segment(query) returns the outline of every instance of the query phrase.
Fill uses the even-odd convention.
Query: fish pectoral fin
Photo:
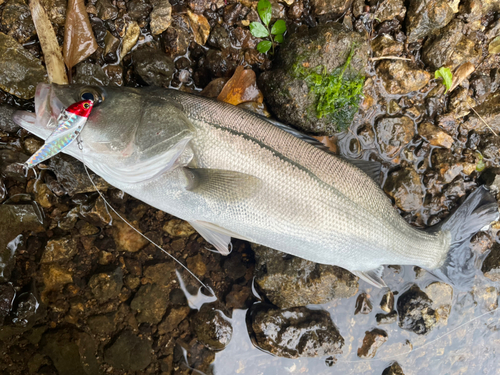
[[[375,161],[371,161],[356,159],[349,159],[345,158],[345,160],[359,168],[380,186],[381,186],[381,175],[380,177],[381,169],[381,163]]]
[[[214,246],[222,255],[229,255],[230,251],[228,249],[231,241],[231,237],[245,240],[249,240],[248,239],[233,232],[219,226],[215,224],[203,221],[189,221],[190,225],[208,242]]]
[[[234,202],[254,196],[262,188],[262,180],[254,176],[247,174],[234,171],[216,169],[194,168],[184,168],[184,172],[187,179],[186,189],[190,191],[207,197],[208,198],[221,200],[227,202]]]
[[[359,277],[359,278],[376,287],[379,288],[387,287],[386,283],[385,283],[382,278],[382,274],[385,267],[381,266],[377,268],[372,270],[366,271],[350,271],[355,275]]]

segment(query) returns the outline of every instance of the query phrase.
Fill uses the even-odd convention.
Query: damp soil
[[[141,202],[93,177],[98,187],[120,214],[190,269],[214,292],[216,299],[166,255],[142,239],[108,209],[91,184],[81,164],[62,154],[26,175],[20,166],[43,142],[9,121],[15,109],[34,110],[34,102],[1,83],[0,101],[0,374],[365,374],[497,374],[500,357],[500,314],[497,310],[500,291],[499,222],[473,237],[469,246],[475,259],[474,285],[459,291],[418,267],[385,266],[383,277],[389,288],[377,289],[337,269],[328,269],[279,255],[277,259],[288,267],[277,271],[277,283],[264,288],[258,284],[276,259],[237,239],[228,257],[217,254],[188,224]],[[432,2],[434,14],[419,1],[360,1],[286,0],[273,2],[273,19],[286,19],[288,37],[335,21],[368,39],[372,57],[394,56],[410,60],[367,60],[364,96],[347,132],[321,134],[340,155],[355,159],[375,160],[382,163],[382,186],[406,221],[419,228],[430,227],[449,215],[477,186],[486,184],[498,194],[500,161],[499,140],[469,108],[476,107],[500,131],[500,116],[495,111],[496,93],[500,85],[500,57],[488,53],[488,43],[500,33],[497,1]],[[255,71],[257,78],[277,67],[277,57],[256,52],[257,39],[249,33],[248,23],[258,20],[256,1],[190,0],[153,1],[91,0],[85,3],[99,47],[91,57],[74,67],[73,80],[80,83],[139,87],[157,85],[215,97],[240,64]],[[20,0],[0,1],[0,32],[12,38],[33,57],[43,62],[43,55],[25,3]],[[470,61],[477,69],[448,94],[440,81],[433,78],[435,69],[446,64],[454,69]],[[60,42],[64,36],[65,1],[49,0],[44,2]],[[133,22],[141,29],[136,45],[122,56],[127,25]],[[272,294],[292,295],[294,290],[312,304],[273,300]],[[322,300],[307,291],[324,282],[335,284]],[[297,279],[309,274],[307,288],[294,285],[293,270],[297,269]],[[271,99],[264,97],[268,112],[274,115]],[[158,8],[172,11],[158,16]]]

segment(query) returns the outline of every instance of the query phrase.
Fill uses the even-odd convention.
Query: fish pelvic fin
[[[231,237],[237,238],[245,240],[250,240],[219,226],[215,224],[203,221],[193,220],[194,221],[189,221],[190,225],[208,242],[214,246],[222,255],[228,255],[231,253],[228,249],[231,243]]]
[[[431,233],[435,233],[441,231],[447,231],[451,234],[450,248],[445,257],[441,266],[437,269],[429,270],[430,273],[443,280],[459,288],[466,287],[473,281],[475,274],[474,257],[470,249],[469,241],[473,235],[499,218],[498,203],[495,198],[486,187],[482,186],[472,192],[459,208],[445,220],[437,225],[426,230]]]
[[[352,271],[350,272],[357,276],[361,279],[370,284],[378,288],[382,288],[387,287],[386,283],[383,281],[382,276],[384,268],[385,267],[381,266],[377,268],[372,270],[366,271]]]

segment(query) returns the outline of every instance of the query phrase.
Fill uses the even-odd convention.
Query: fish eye
[[[106,96],[104,89],[103,89],[99,87],[92,87],[88,86],[90,87],[84,87],[80,92],[80,96],[81,100],[91,100],[94,102],[94,106],[98,106],[99,105],[105,100]]]

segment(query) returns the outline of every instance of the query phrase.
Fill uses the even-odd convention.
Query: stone
[[[372,305],[366,293],[362,293],[357,297],[356,302],[354,315],[357,315],[358,313],[365,314],[369,314],[372,310]]]
[[[107,314],[105,315],[98,315],[92,316],[88,318],[87,323],[90,329],[94,334],[99,335],[110,335],[115,331],[116,327],[116,322],[113,314]]]
[[[357,353],[358,357],[365,359],[374,358],[378,349],[384,343],[388,340],[388,336],[386,332],[380,329],[373,329],[373,330],[365,332],[365,338],[364,336],[362,347],[358,349]]]
[[[107,302],[108,300],[113,299],[119,296],[121,289],[123,285],[123,272],[121,268],[116,268],[114,272],[110,273],[102,273],[96,274],[91,277],[89,282],[89,286],[95,298],[101,303]]]
[[[380,22],[389,21],[395,18],[397,18],[402,21],[405,17],[406,13],[406,8],[403,0],[383,0],[377,4],[377,7],[375,13],[375,18]]]
[[[326,75],[334,75],[336,70],[344,65],[351,51],[352,46],[356,45],[350,66],[348,77],[364,76],[370,48],[368,41],[363,35],[352,31],[338,23],[331,23],[324,25],[299,31],[286,38],[283,46],[279,49],[276,69],[265,71],[258,77],[258,84],[264,95],[271,111],[282,121],[293,125],[306,132],[324,135],[332,135],[341,127],[348,126],[352,120],[351,115],[347,116],[341,121],[332,120],[333,113],[320,118],[316,108],[320,98],[306,83],[303,76],[309,74],[315,69],[321,66]]]
[[[486,277],[495,282],[500,281],[500,246],[495,242],[492,247],[490,252],[487,256],[483,262],[481,269],[485,277]]]
[[[423,38],[447,25],[451,21],[454,16],[453,10],[449,5],[447,0],[416,0],[410,2],[407,12],[406,24],[408,41],[410,43],[415,42],[419,39]]]
[[[320,304],[328,302],[335,298],[348,298],[356,294],[358,289],[357,279],[349,272],[339,267],[314,263],[297,257],[290,256],[284,253],[259,245],[252,244],[256,257],[255,280],[266,296],[272,303],[279,307],[284,308],[299,306],[305,306],[309,304]]]
[[[435,312],[437,323],[445,325],[447,324],[447,321],[451,311],[453,295],[453,287],[443,282],[435,282],[430,284],[425,288],[425,292],[432,302],[431,307]]]
[[[399,296],[397,303],[397,309],[399,317],[399,327],[403,329],[410,330],[419,335],[425,334],[431,331],[435,326],[437,322],[436,312],[432,307],[432,301],[417,285],[413,285],[405,292]]]
[[[333,323],[329,313],[323,310],[311,310],[305,307],[296,307],[282,310],[270,307],[263,308],[251,315],[251,325],[255,340],[255,344],[264,351],[279,357],[289,358],[335,356],[342,353],[342,348],[345,341]]]
[[[226,295],[225,299],[226,303],[226,307],[229,309],[244,309],[249,307],[249,304],[253,296],[251,288],[246,286],[242,286],[237,284],[233,284],[231,292]]]
[[[14,107],[2,104],[0,106],[0,131],[11,133],[13,133],[17,132],[20,128],[12,119],[13,114],[17,109]]]
[[[0,326],[3,326],[4,320],[10,313],[12,309],[15,296],[16,296],[16,292],[14,288],[11,283],[0,285]]]
[[[404,50],[404,45],[394,40],[391,36],[386,34],[382,34],[371,41],[371,47],[374,53],[374,57],[387,56],[398,56],[402,54]]]
[[[448,148],[448,149],[452,147],[454,141],[452,137],[439,128],[433,124],[429,122],[423,122],[418,125],[418,134],[428,141],[431,145],[441,147]]]
[[[414,68],[406,61],[396,60],[384,60],[379,63],[376,69],[387,93],[391,95],[405,95],[411,92],[419,90],[426,86],[432,76],[427,71]]]
[[[327,14],[335,14],[339,15],[344,13],[352,3],[352,0],[312,0],[311,3],[313,11],[316,16]]]
[[[41,62],[25,49],[15,40],[10,36],[0,32],[0,70],[3,74],[0,74],[0,89],[22,99],[30,99],[34,97],[37,83],[47,82],[46,71]]]
[[[205,259],[203,255],[199,253],[196,256],[187,258],[186,261],[188,269],[192,271],[193,273],[199,277],[204,277],[207,272],[206,260]]]
[[[435,70],[445,66],[449,67],[452,71],[465,62],[469,62],[476,65],[481,55],[481,48],[477,42],[464,35],[465,25],[460,20],[453,20],[433,38],[428,39],[424,45],[422,57],[423,61]]]
[[[182,307],[172,308],[169,314],[167,315],[162,323],[158,325],[158,332],[161,336],[169,333],[176,329],[179,324],[185,319],[186,319],[190,312],[191,312],[191,308],[187,306],[180,306]]]
[[[65,285],[73,282],[73,277],[72,272],[64,268],[57,264],[53,264],[42,267],[43,282],[45,286],[45,291],[57,290]]]
[[[200,45],[204,45],[207,41],[210,34],[210,25],[207,19],[202,15],[194,13],[188,10],[187,14],[190,21],[191,28],[193,31],[194,41]]]
[[[233,330],[228,317],[220,310],[209,304],[204,304],[198,312],[194,315],[192,322],[197,339],[210,350],[223,350],[229,343],[231,341]]]
[[[41,0],[40,2],[47,13],[52,23],[59,26],[64,26],[66,19],[66,14],[67,2],[64,0]]]
[[[400,116],[398,117],[382,118],[377,121],[375,125],[375,131],[378,143],[383,157],[390,159],[397,157],[403,147],[405,147],[411,140],[415,133],[413,120],[406,116]]]
[[[469,103],[477,113],[473,112],[465,121],[462,126],[465,131],[469,132],[473,130],[479,134],[487,134],[491,133],[490,127],[498,134],[500,131],[500,92],[495,92],[487,97],[483,103],[479,106]]]
[[[122,58],[128,54],[136,44],[138,40],[141,33],[141,29],[136,21],[129,21],[126,28],[125,34],[122,40],[122,46],[120,54],[120,58]],[[131,2],[127,3],[131,5]]]
[[[152,2],[153,10],[150,15],[151,19],[150,23],[151,33],[154,35],[159,35],[165,31],[171,25],[172,19],[172,9],[171,5],[168,0],[155,0]]]
[[[16,305],[15,309],[11,312],[11,320],[12,324],[18,327],[26,327],[31,328],[39,317],[42,315],[39,313],[40,301],[33,293],[29,292],[25,292],[16,297],[15,301]]]
[[[375,317],[378,324],[391,324],[396,322],[397,320],[398,315],[396,311],[391,311],[390,313],[386,314],[377,313]]]
[[[169,305],[169,294],[166,288],[156,284],[148,284],[140,287],[130,304],[132,310],[137,311],[137,322],[141,323],[158,324],[162,319],[166,312],[167,308]]]
[[[469,23],[470,22],[477,21],[490,12],[494,12],[500,10],[500,3],[496,0],[466,0],[460,4],[465,17]]]
[[[150,340],[144,336],[138,336],[128,330],[126,330],[121,333],[113,344],[104,351],[104,361],[117,369],[120,369],[126,371],[142,371],[151,363],[152,349],[152,344]]]
[[[146,84],[161,87],[168,87],[172,78],[175,68],[172,59],[162,52],[148,47],[149,48],[136,49],[132,54],[133,65],[137,74],[142,78]]]
[[[387,367],[382,373],[382,375],[405,375],[400,365],[396,362],[394,362],[391,366]]]
[[[386,312],[389,313],[394,310],[394,295],[392,291],[388,291],[388,292],[384,294],[381,300],[380,305],[381,309]]]
[[[187,222],[183,220],[179,219],[171,219],[164,225],[162,229],[172,237],[189,237],[196,232],[192,226]]]
[[[98,64],[86,63],[83,62],[76,65],[76,71],[73,82],[76,84],[91,86],[108,86],[110,82],[102,67]]]
[[[216,48],[221,49],[229,48],[231,46],[231,42],[230,38],[229,33],[224,27],[220,25],[216,25],[212,30],[209,37],[207,42],[209,46]]]
[[[112,20],[116,19],[118,16],[118,10],[116,6],[114,6],[110,0],[97,0],[96,4],[97,12],[98,17],[103,21]]]
[[[384,190],[395,202],[397,207],[402,210],[408,212],[413,212],[421,208],[423,204],[424,192],[423,192],[419,174],[413,168],[404,168],[406,169],[401,169],[394,172],[389,175],[384,186]]]
[[[132,253],[137,252],[147,245],[149,241],[143,237],[133,229],[129,225],[129,224],[116,217],[113,214],[112,231],[112,235],[118,250],[121,251],[131,252]],[[137,225],[136,223],[132,222],[131,225]]]
[[[161,34],[162,44],[164,49],[168,56],[172,58],[178,56],[185,55],[187,51],[192,37],[190,32],[182,27],[176,24],[169,27],[165,32]]]
[[[149,1],[143,0],[133,0],[129,2],[128,1],[127,6],[128,14],[131,19],[135,21],[146,19],[149,15],[152,9],[152,6]]]
[[[59,239],[53,239],[48,241],[45,247],[44,251],[39,263],[46,264],[58,262],[63,262],[71,259],[78,251],[77,244],[76,240],[70,236],[66,236]]]
[[[30,9],[27,3],[23,0],[7,0],[4,6],[1,19],[1,23],[4,29],[7,30],[7,34],[17,40],[21,44],[26,43],[37,34],[35,28],[31,15]]]

